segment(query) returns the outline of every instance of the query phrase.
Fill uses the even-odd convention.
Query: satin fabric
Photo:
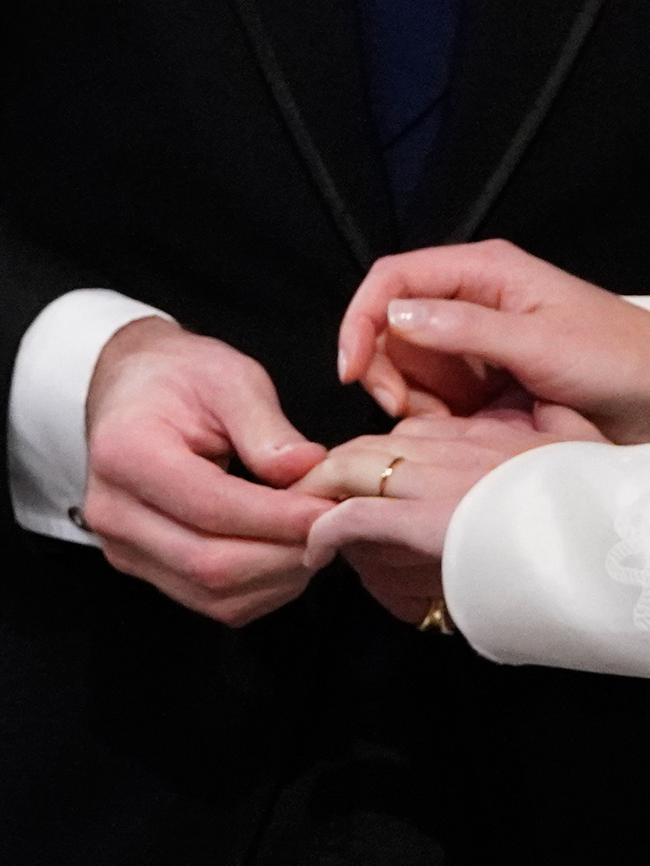
[[[529,451],[500,466],[469,491],[452,518],[445,543],[443,577],[445,596],[454,620],[476,650],[492,661],[516,665],[535,664],[638,677],[650,677],[650,445],[620,446],[597,443],[560,443]]]

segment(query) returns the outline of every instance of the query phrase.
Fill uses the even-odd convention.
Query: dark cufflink
[[[78,506],[73,506],[68,509],[67,514],[72,523],[80,529],[86,532],[92,533],[93,531],[86,521],[82,509]]]

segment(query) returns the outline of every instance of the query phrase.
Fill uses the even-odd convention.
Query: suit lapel
[[[463,30],[459,42],[448,115],[444,130],[414,202],[411,224],[403,245],[408,248],[443,242],[463,242],[472,238],[501,193],[551,107],[597,17],[604,0],[541,0],[532,4],[515,0],[466,0]]]
[[[496,201],[534,138],[573,65],[606,0],[539,0],[533,4],[515,0],[465,0],[464,23],[459,41],[448,115],[413,205],[410,222],[402,240],[404,248],[471,239]],[[365,271],[374,258],[395,248],[395,228],[385,172],[366,96],[356,4],[353,0],[232,0],[259,65],[303,161],[357,264]]]
[[[232,0],[262,72],[303,161],[326,203],[334,221],[359,266],[364,272],[376,257],[395,247],[392,210],[383,164],[368,106],[356,6],[354,0]]]

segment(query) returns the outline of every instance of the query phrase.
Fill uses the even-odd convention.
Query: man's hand
[[[299,596],[314,572],[303,565],[304,544],[312,522],[332,505],[321,499],[231,477],[225,471],[229,456],[235,453],[263,482],[283,488],[300,478],[326,455],[323,447],[306,441],[285,418],[269,376],[258,363],[221,342],[186,332],[177,325],[152,317],[126,326],[108,342],[97,364],[88,396],[89,476],[84,512],[88,525],[100,536],[106,558],[119,570],[148,581],[178,602],[231,626],[243,625]]]
[[[397,618],[416,624],[421,622],[433,602],[442,596],[440,562],[448,524],[461,499],[484,476],[505,461],[525,451],[565,440],[606,441],[595,427],[572,410],[547,404],[535,406],[533,416],[517,410],[494,410],[474,419],[414,417],[402,421],[390,435],[361,437],[332,450],[326,459],[294,485],[294,489],[320,496],[346,500],[316,521],[310,531],[306,562],[313,568],[323,566],[340,551],[357,571],[366,589]],[[397,457],[402,457],[385,485],[385,497],[378,498],[380,473]]]
[[[501,240],[421,250],[381,260],[373,267],[351,303],[341,326],[340,343],[343,360],[342,381],[360,379],[375,393],[390,394],[397,415],[442,408],[438,399],[427,409],[428,390],[454,410],[469,413],[492,401],[511,381],[506,371],[536,397],[571,407],[589,416],[610,439],[625,444],[650,440],[650,314]]]

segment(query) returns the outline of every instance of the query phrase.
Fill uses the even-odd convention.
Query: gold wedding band
[[[420,632],[433,631],[437,631],[439,634],[448,636],[453,634],[455,629],[449,615],[444,599],[435,599],[429,610],[424,618],[417,628]]]
[[[402,455],[394,458],[382,472],[379,479],[378,497],[385,497],[385,491],[388,480],[392,475],[397,465],[398,465],[406,459]]]

